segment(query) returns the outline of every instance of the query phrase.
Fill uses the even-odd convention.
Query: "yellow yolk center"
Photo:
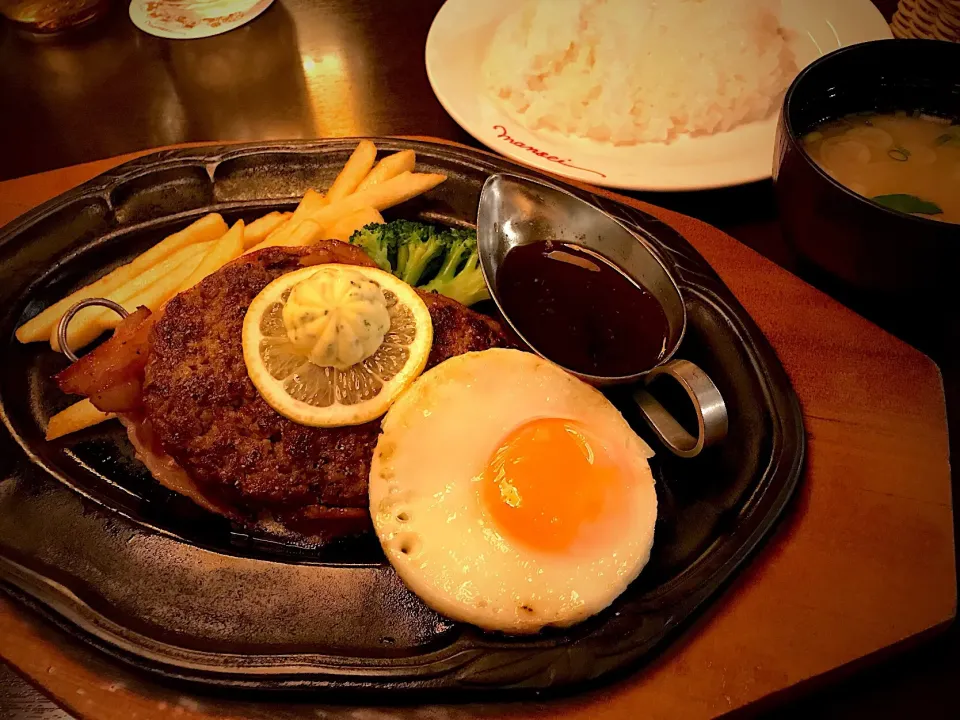
[[[512,431],[490,458],[484,472],[481,485],[482,502],[499,529],[505,534],[530,546],[553,552],[566,550],[577,542],[589,543],[592,537],[604,530],[604,525],[615,527],[617,518],[625,512],[626,489],[619,469],[602,446],[591,438],[584,428],[569,420],[546,418],[531,421]]]

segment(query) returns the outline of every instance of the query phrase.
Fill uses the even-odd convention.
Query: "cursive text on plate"
[[[564,158],[554,155],[518,140],[509,135],[506,127],[498,124],[491,126],[493,130],[498,132],[497,138],[502,140],[521,150],[526,150],[546,161],[555,163],[565,167],[595,174],[606,179],[606,175],[598,171],[578,166],[571,163],[569,158]]]

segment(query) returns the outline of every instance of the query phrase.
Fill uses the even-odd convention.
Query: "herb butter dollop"
[[[315,365],[343,370],[361,362],[374,354],[380,346],[390,327],[390,318],[386,299],[380,286],[360,273],[341,266],[320,267],[317,272],[293,287],[282,311],[282,317],[290,342]]]

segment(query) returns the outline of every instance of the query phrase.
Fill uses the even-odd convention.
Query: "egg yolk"
[[[625,513],[627,502],[625,483],[619,468],[600,444],[592,439],[584,428],[569,420],[552,418],[532,420],[512,431],[490,458],[482,476],[481,495],[483,505],[501,532],[532,547],[551,552],[565,551],[577,543],[590,543],[596,535],[617,526],[617,517]]]

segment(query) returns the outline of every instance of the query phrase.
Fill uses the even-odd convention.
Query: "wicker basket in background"
[[[960,42],[960,0],[899,0],[898,8],[890,25],[895,38],[908,38],[935,39]]]

